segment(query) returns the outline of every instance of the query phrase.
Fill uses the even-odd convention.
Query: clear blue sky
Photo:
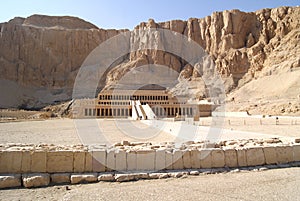
[[[117,28],[115,29],[126,28],[131,29],[141,22],[146,21],[151,18],[158,22],[176,19],[186,20],[191,17],[201,18],[211,14],[212,12],[233,9],[239,9],[243,11],[254,11],[263,8],[272,8],[282,6],[293,6],[300,5],[300,0],[260,0],[256,1],[250,0],[175,0],[79,0],[8,0],[1,3],[0,22],[5,22],[17,16],[22,17],[27,17],[33,14],[56,15],[69,15],[79,17],[96,25],[101,28]]]

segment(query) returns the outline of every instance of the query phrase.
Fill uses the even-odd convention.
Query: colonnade
[[[132,108],[127,106],[128,107],[113,107],[93,108],[85,108],[85,116],[106,117],[125,117],[132,116]],[[174,117],[178,114],[179,115],[183,115],[192,116],[196,114],[197,113],[196,108],[197,107],[190,106],[186,106],[182,107],[178,106],[171,107],[173,106],[167,107],[153,106],[152,109],[156,116],[159,117]]]

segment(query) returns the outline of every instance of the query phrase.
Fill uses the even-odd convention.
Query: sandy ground
[[[21,110],[15,109],[16,110],[8,109],[0,109],[0,121],[4,121],[8,119],[14,120],[21,119],[28,119],[33,116],[40,113],[42,112],[34,111]]]
[[[234,101],[225,102],[226,111],[247,111],[251,114],[255,114],[288,115],[300,115],[300,101],[299,97],[300,91],[300,73],[299,68],[294,69],[287,72],[284,66],[285,64],[278,69],[278,65],[266,66],[259,74],[261,73],[261,75],[239,88],[234,90],[229,94],[227,94],[227,100],[232,100],[234,97]],[[289,61],[285,59],[282,64]],[[267,76],[266,75],[271,72],[273,72]],[[272,63],[270,59],[269,62]]]
[[[67,144],[81,144],[82,141],[88,143],[85,138],[93,139],[91,143],[112,143],[119,142],[123,140],[136,141],[140,142],[145,141],[157,142],[174,141],[175,137],[169,134],[148,126],[138,121],[118,120],[105,120],[101,119],[87,120],[82,119],[78,120],[66,119],[52,119],[54,120],[34,121],[12,122],[4,123],[0,123],[0,143],[22,143],[37,144],[42,143],[66,145]],[[102,134],[95,137],[95,133],[99,134],[99,132]]]
[[[0,123],[0,143],[31,143],[35,144],[42,143],[65,144],[80,144],[80,141],[76,133],[75,127],[72,119],[56,119],[54,120],[30,121],[14,122],[4,123]]]
[[[74,185],[69,185],[70,190],[66,190],[66,186],[54,186],[45,188],[27,189],[16,189],[0,190],[0,200],[70,200],[74,201],[89,200],[155,200],[169,201],[180,200],[247,200],[300,200],[300,193],[299,189],[300,183],[300,167],[293,167],[295,168],[275,169],[259,172],[254,172],[224,173],[212,175],[190,176],[186,178],[173,179],[147,180],[142,180],[134,182],[117,183],[117,182],[110,183],[103,182],[90,184]]]
[[[300,118],[291,119],[287,118],[283,119],[279,119],[279,125],[276,125],[276,120],[272,119],[244,118],[239,118],[213,119],[213,122],[216,121],[216,125],[212,122],[212,118],[203,118],[195,124],[202,125],[197,129],[201,131],[196,137],[190,138],[185,138],[187,131],[183,129],[183,133],[176,137],[168,132],[164,132],[161,128],[157,128],[150,126],[138,121],[104,119],[90,120],[57,119],[38,121],[28,121],[16,122],[0,123],[0,143],[22,143],[37,144],[42,143],[66,145],[66,144],[97,143],[105,143],[109,144],[122,141],[123,140],[143,142],[161,142],[172,141],[181,142],[189,140],[198,139],[198,140],[219,138],[224,140],[240,138],[257,138],[284,137],[300,137]],[[220,127],[220,122],[223,122],[221,127],[226,131],[223,136],[216,136],[212,133],[206,138],[205,133],[212,127]],[[246,132],[238,132],[240,131],[248,131]]]
[[[196,125],[212,126],[220,126],[225,129],[245,131],[261,133],[269,134],[288,137],[300,137],[300,117],[278,117],[278,120],[276,124],[276,117],[265,118],[251,117],[239,117],[213,118],[210,117],[206,118],[202,118]],[[217,121],[216,125],[213,123]]]

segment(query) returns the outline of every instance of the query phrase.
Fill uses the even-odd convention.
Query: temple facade
[[[126,118],[136,116],[141,119],[147,119],[151,117],[159,118],[176,117],[182,116],[189,117],[198,117],[200,116],[204,117],[211,116],[211,113],[215,106],[209,102],[203,103],[187,100],[187,98],[175,96],[165,90],[106,90],[99,93],[96,99],[84,99],[75,101],[75,109],[73,113],[75,118],[78,117],[86,117],[109,118]],[[152,109],[153,115],[147,114]]]

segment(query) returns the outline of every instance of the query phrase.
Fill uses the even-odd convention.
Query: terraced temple
[[[153,119],[157,117],[176,117],[183,116],[199,118],[199,116],[206,117],[211,116],[211,112],[217,107],[213,103],[206,101],[201,101],[189,100],[184,96],[174,96],[169,92],[165,90],[106,90],[99,93],[97,99],[84,99],[78,100],[75,104],[74,117],[118,117],[131,117],[134,119]]]

